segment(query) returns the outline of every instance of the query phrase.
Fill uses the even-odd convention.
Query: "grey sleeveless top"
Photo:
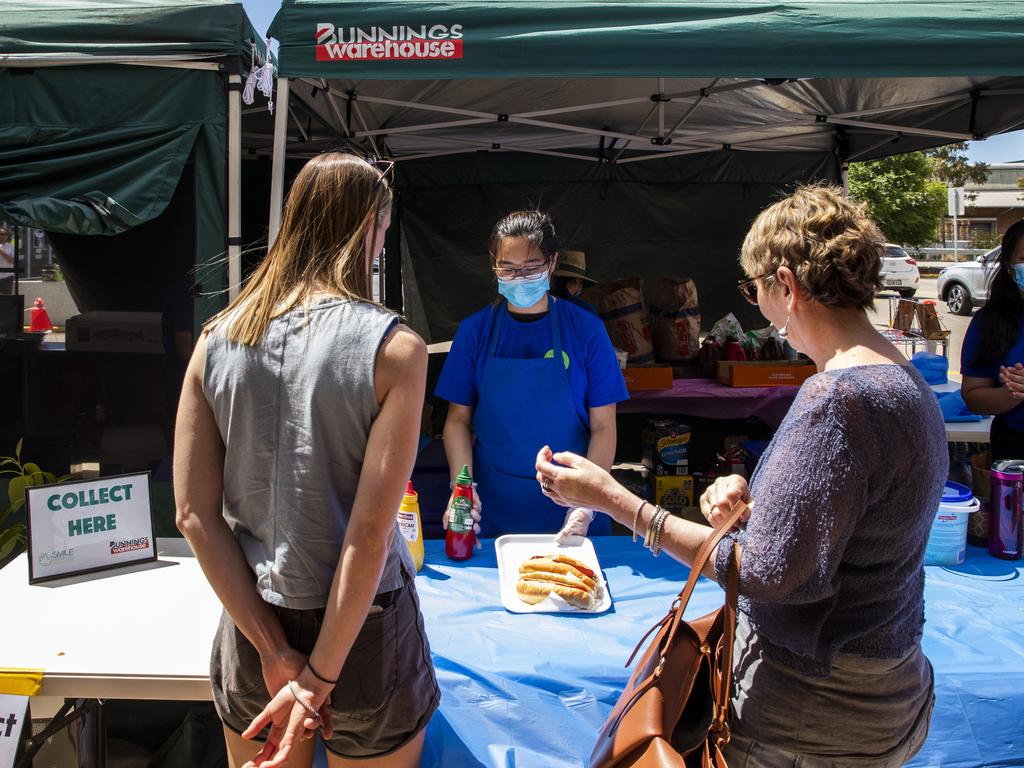
[[[381,342],[398,319],[379,305],[329,298],[304,309],[296,309],[272,320],[260,345],[248,346],[226,340],[224,323],[208,337],[203,387],[225,445],[223,511],[255,576],[259,592],[266,602],[298,610],[325,607],[356,493],[371,424],[379,412],[374,385],[375,361]],[[411,576],[415,569],[401,534],[396,530],[378,590],[379,594],[403,585],[402,566]]]

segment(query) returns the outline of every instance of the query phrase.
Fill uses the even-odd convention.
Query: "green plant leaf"
[[[11,457],[0,457],[0,467],[8,464],[12,464],[16,466],[20,466],[19,462],[15,458]]]
[[[20,463],[20,456],[23,443],[23,438],[20,438],[16,445],[16,449],[15,454]]]
[[[60,482],[55,474],[51,472],[45,472],[44,470],[43,474],[46,479],[46,482],[50,484]]]
[[[0,532],[0,561],[9,554],[22,542],[23,538],[24,525],[18,524]]]
[[[34,463],[26,462],[23,466],[23,470],[24,474],[29,475],[37,474],[42,472],[39,466]]]
[[[24,499],[25,492],[25,488],[31,485],[31,478],[24,476],[15,476],[9,481],[8,488],[8,497],[11,504]]]

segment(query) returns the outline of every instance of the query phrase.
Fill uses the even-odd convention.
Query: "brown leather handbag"
[[[728,768],[721,751],[730,739],[729,722],[730,691],[739,575],[739,545],[734,543],[735,555],[727,580],[725,606],[703,617],[688,621],[682,617],[700,574],[725,534],[738,522],[747,505],[740,503],[706,541],[696,556],[688,580],[666,615],[643,636],[626,663],[628,667],[647,638],[654,632],[654,638],[635,667],[627,685],[603,727],[591,757],[590,768]]]

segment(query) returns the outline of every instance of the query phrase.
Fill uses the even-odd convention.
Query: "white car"
[[[895,289],[904,298],[909,298],[915,295],[920,281],[920,273],[916,261],[901,246],[886,243],[880,273],[883,289]]]
[[[970,315],[975,307],[983,307],[987,300],[989,287],[993,275],[998,268],[1001,246],[997,246],[991,250],[977,257],[972,261],[957,264],[941,269],[937,279],[937,294],[940,299],[946,301],[949,311],[958,315]]]

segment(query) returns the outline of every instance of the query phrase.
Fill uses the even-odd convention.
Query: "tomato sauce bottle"
[[[447,556],[454,560],[467,560],[472,556],[476,543],[476,537],[473,529],[474,523],[472,516],[473,500],[472,478],[468,469],[468,465],[464,465],[456,480],[449,515],[445,549]]]

